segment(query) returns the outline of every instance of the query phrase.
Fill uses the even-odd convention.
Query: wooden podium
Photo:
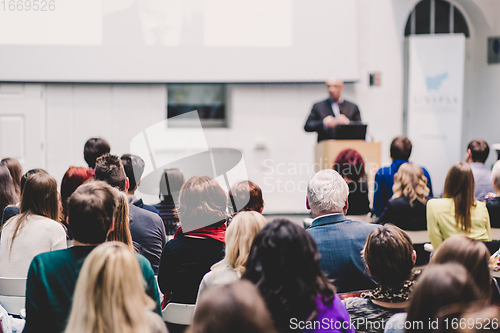
[[[360,153],[364,160],[365,164],[365,170],[369,187],[369,195],[370,201],[372,201],[373,195],[375,175],[381,164],[381,142],[367,142],[363,140],[332,140],[324,140],[318,143],[315,148],[315,162],[314,166],[315,172],[320,170],[332,168],[334,162],[339,153],[343,150],[348,148],[353,149]]]

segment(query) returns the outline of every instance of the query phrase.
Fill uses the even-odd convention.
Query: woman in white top
[[[197,300],[206,287],[213,285],[223,284],[233,282],[241,278],[245,268],[246,263],[254,237],[267,223],[266,219],[259,213],[252,211],[244,211],[237,214],[233,219],[226,232],[225,240],[226,244],[225,251],[225,258],[212,266],[211,271],[204,276],[200,284]]]
[[[48,174],[42,172],[31,175],[27,179],[21,196],[20,213],[7,221],[2,229],[0,241],[0,277],[27,277],[29,266],[33,258],[40,253],[67,248],[65,227],[58,221],[60,217],[60,204],[56,180]]]

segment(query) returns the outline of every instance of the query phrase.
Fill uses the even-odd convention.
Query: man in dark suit
[[[331,78],[326,81],[326,83],[330,97],[323,101],[314,104],[309,116],[304,127],[306,132],[318,132],[318,142],[330,138],[329,132],[338,125],[345,125],[355,122],[359,123],[361,120],[359,108],[354,103],[341,99],[341,94],[344,88],[343,82],[338,78]]]
[[[165,228],[162,220],[159,215],[133,205],[129,205],[129,223],[132,240],[140,245],[142,250],[141,254],[149,260],[155,274],[157,274],[161,255],[163,248],[166,243],[166,237]],[[129,180],[126,175],[121,159],[117,156],[109,154],[105,154],[97,159],[95,167],[95,179],[103,181],[123,192],[126,194],[130,186]]]

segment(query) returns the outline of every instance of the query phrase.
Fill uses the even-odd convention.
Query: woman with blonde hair
[[[412,163],[405,163],[400,166],[398,172],[394,175],[393,195],[386,208],[377,223],[381,224],[390,223],[395,225],[404,230],[427,230],[426,213],[426,205],[429,193],[429,189],[427,186],[427,179],[424,174],[422,169],[418,166]]]
[[[107,241],[117,241],[123,243],[133,252],[138,252],[134,246],[130,230],[129,221],[129,209],[127,196],[122,192],[116,190],[115,195],[117,202],[117,210],[114,223],[114,227],[113,231],[109,232],[107,237]]]
[[[65,333],[166,333],[167,329],[161,317],[153,311],[155,307],[155,303],[144,291],[145,282],[137,259],[127,246],[119,242],[106,242],[94,249],[87,257],[82,267],[76,284],[71,311]]]
[[[2,229],[0,241],[0,277],[26,277],[32,258],[41,253],[67,248],[66,235],[66,230],[60,222],[60,203],[56,180],[44,171],[29,176],[25,183],[20,202],[20,214],[13,217],[6,222]]]
[[[491,241],[490,219],[488,213],[485,203],[476,201],[474,197],[475,186],[473,173],[468,163],[460,162],[453,165],[450,169],[445,180],[443,198],[439,199],[432,199],[428,201],[426,214],[429,238],[434,249],[437,249],[444,240],[455,234],[460,234],[481,241]]]
[[[198,300],[201,293],[209,286],[233,282],[241,278],[245,270],[245,267],[253,240],[256,234],[267,224],[267,220],[259,213],[252,211],[244,211],[237,214],[233,219],[226,232],[226,242],[225,255],[224,259],[212,266],[211,271],[206,274],[201,282],[198,293]]]

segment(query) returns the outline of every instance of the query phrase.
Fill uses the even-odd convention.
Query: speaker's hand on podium
[[[323,121],[325,128],[333,128],[337,126],[338,125],[345,125],[349,124],[350,121],[345,115],[341,114],[337,117],[334,117],[330,115],[324,118]]]

